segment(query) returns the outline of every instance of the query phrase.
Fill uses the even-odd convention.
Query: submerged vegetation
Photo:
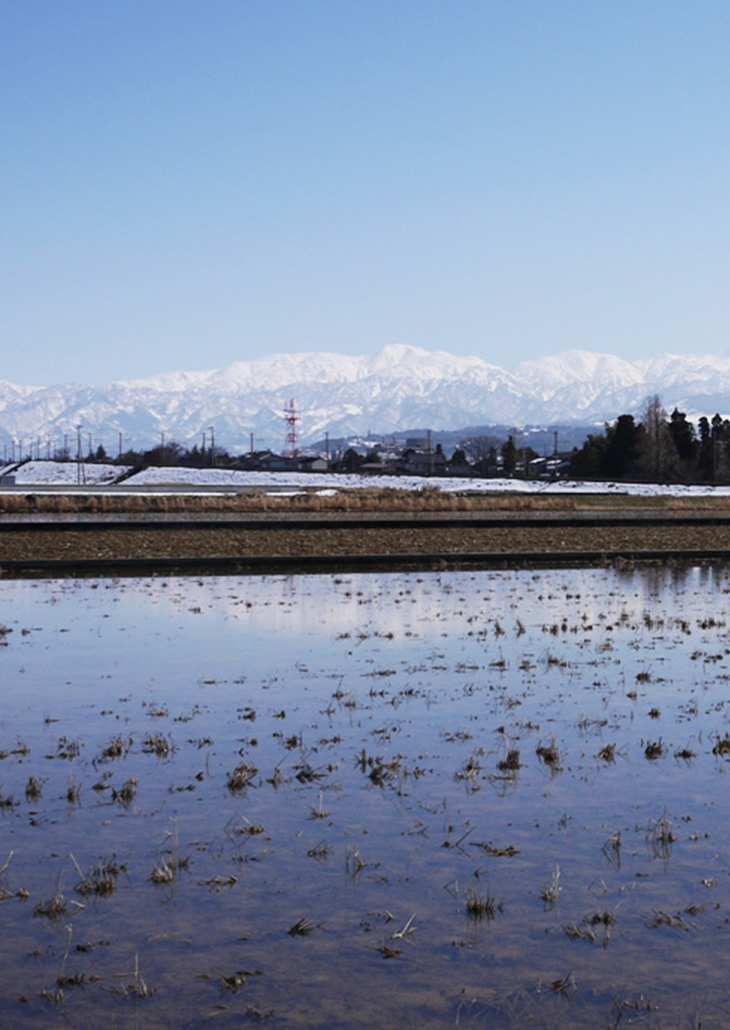
[[[648,1028],[721,1027],[725,1018],[730,823],[724,784],[730,758],[727,688],[730,648],[722,601],[730,592],[730,569],[646,568],[240,578],[1,582],[8,622],[2,657],[7,692],[0,729],[0,811],[7,851],[0,859],[0,900],[5,926],[0,1013],[3,1025],[153,1027],[207,1025],[335,1026],[390,1025],[567,1028],[640,1023]]]

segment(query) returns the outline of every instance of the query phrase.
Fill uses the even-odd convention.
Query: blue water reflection
[[[0,1015],[37,1027],[98,1025],[195,1026],[214,1015],[221,1028],[264,1019],[281,1026],[411,1025],[548,1026],[605,1025],[621,1011],[649,1026],[682,1026],[702,1008],[702,1026],[723,1026],[730,836],[726,782],[730,745],[727,705],[730,577],[724,567],[656,568],[232,578],[0,582],[0,672],[4,686],[0,728],[0,819],[6,856],[0,853],[0,895],[8,932],[0,947],[5,979]],[[107,896],[78,892],[83,876],[113,855],[122,868]],[[155,993],[144,996],[122,974],[139,962]],[[69,966],[90,972],[57,994]],[[60,896],[65,906],[57,919],[37,907]],[[240,791],[232,786],[236,767],[252,770]],[[170,882],[155,883],[154,871],[171,870]]]

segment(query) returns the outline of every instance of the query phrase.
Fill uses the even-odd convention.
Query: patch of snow
[[[308,488],[322,495],[331,495],[342,489],[387,489],[410,490],[435,489],[445,493],[510,493],[560,495],[582,493],[669,497],[730,496],[730,486],[573,481],[569,480],[546,481],[498,478],[487,479],[455,477],[431,478],[419,476],[401,477],[336,473],[260,472],[225,469],[152,467],[132,475],[115,488],[114,492],[143,490],[148,487],[199,488],[202,492],[207,487],[270,491],[282,496],[286,492],[296,493]],[[20,466],[16,474],[16,486],[72,486],[79,489],[77,464],[72,462],[32,461]],[[86,487],[109,486],[130,470],[126,467],[102,464],[83,465]]]
[[[122,466],[106,464],[83,464],[81,471],[83,478],[79,478],[79,466],[74,462],[61,463],[46,461],[30,461],[20,466],[15,473],[16,486],[53,485],[76,485],[80,483],[95,486],[113,483],[129,469]]]

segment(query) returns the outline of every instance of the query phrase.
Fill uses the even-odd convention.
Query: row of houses
[[[497,453],[473,463],[468,460],[463,450],[457,448],[449,459],[439,444],[434,448],[409,445],[402,447],[375,444],[364,454],[352,447],[333,456],[311,455],[284,456],[269,450],[251,453],[239,459],[236,465],[241,468],[266,471],[355,472],[365,475],[397,475],[482,477],[487,476],[497,477],[506,475],[503,457]],[[532,479],[556,479],[566,476],[570,461],[570,454],[555,454],[549,457],[533,457],[525,455],[523,460],[518,460],[510,474]]]

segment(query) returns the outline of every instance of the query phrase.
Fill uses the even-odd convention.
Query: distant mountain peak
[[[298,427],[303,445],[321,438],[327,431],[334,437],[371,433],[381,436],[419,426],[439,431],[477,425],[544,425],[569,422],[587,424],[611,420],[625,412],[637,413],[645,397],[658,393],[669,411],[676,405],[690,416],[730,412],[730,357],[722,355],[696,357],[668,354],[633,362],[605,353],[573,350],[522,362],[511,371],[474,356],[458,356],[442,350],[432,352],[408,343],[389,343],[372,355],[351,356],[333,352],[304,352],[275,355],[198,372],[179,371],[92,387],[78,384],[30,387],[0,381],[0,443],[61,440],[81,428],[114,454],[121,432],[124,447],[150,447],[160,442],[161,437],[190,446],[213,426],[217,442],[233,453],[249,449],[252,433],[256,447],[283,448],[285,439],[284,406],[293,398],[301,416]]]

